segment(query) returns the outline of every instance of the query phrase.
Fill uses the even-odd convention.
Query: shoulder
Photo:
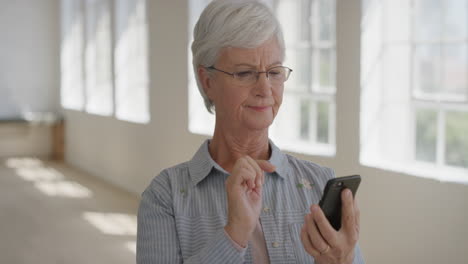
[[[301,181],[304,179],[312,183],[317,184],[321,186],[325,186],[325,184],[330,178],[335,178],[335,174],[333,169],[323,166],[307,160],[302,160],[290,155],[286,154],[291,171],[291,176],[297,178],[301,178],[297,181]]]
[[[154,177],[148,186],[143,193],[144,196],[147,193],[168,198],[175,189],[179,189],[179,186],[183,185],[190,180],[188,165],[190,163],[187,161],[165,169],[161,171],[158,175]]]

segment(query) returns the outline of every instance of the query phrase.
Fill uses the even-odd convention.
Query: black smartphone
[[[323,195],[319,203],[319,205],[332,226],[338,231],[341,227],[341,207],[342,203],[341,196],[341,192],[346,188],[350,189],[354,198],[357,191],[359,185],[361,181],[360,175],[354,175],[348,176],[335,178],[328,180],[327,184],[326,184]]]

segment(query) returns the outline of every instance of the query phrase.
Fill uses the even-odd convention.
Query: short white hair
[[[208,112],[213,113],[214,104],[207,96],[199,79],[198,72],[199,66],[210,67],[214,65],[222,48],[228,47],[247,48],[256,48],[271,38],[275,37],[282,53],[281,55],[284,59],[285,52],[283,35],[280,24],[270,8],[263,3],[257,0],[214,0],[203,11],[194,29],[194,40],[191,47],[193,58],[193,68],[198,88],[204,100]]]

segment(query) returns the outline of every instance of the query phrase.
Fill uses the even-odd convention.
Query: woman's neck
[[[233,132],[232,130],[228,131],[224,130],[217,126],[216,126],[213,137],[209,145],[209,152],[214,161],[227,171],[230,172],[238,159],[246,155],[251,156],[254,160],[258,159],[269,160],[270,154],[268,136],[268,130],[260,131],[251,131]]]

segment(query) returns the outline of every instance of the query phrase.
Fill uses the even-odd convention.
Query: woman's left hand
[[[359,237],[359,221],[360,215],[356,200],[354,200],[350,190],[346,189],[341,193],[342,201],[342,228],[337,232],[330,224],[320,207],[315,204],[311,206],[311,214],[306,214],[304,224],[301,231],[301,240],[306,251],[315,258],[315,263],[320,264],[352,264],[354,257],[354,250]]]

